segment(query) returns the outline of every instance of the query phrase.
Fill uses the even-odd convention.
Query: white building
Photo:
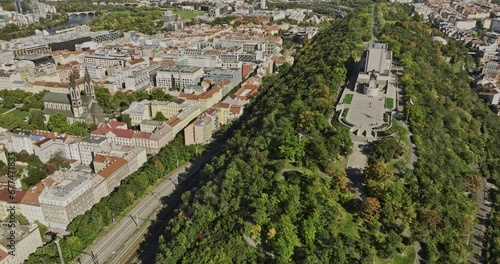
[[[84,213],[92,207],[97,202],[92,188],[93,186],[92,176],[84,172],[70,171],[59,171],[50,177],[56,181],[56,182],[53,186],[45,188],[39,197],[39,201],[42,209],[45,220],[48,226],[59,228],[66,229],[69,224],[75,217]]]
[[[69,144],[69,159],[77,160],[82,164],[87,165],[91,165],[93,158],[94,160],[95,153],[100,153],[109,151],[111,149],[111,145],[106,138],[102,137],[88,136],[79,141],[76,141]]]
[[[34,154],[33,145],[31,137],[31,131],[18,130],[13,132],[12,137],[13,144],[14,148],[14,151],[18,153],[22,151],[23,150],[27,151],[30,154]]]
[[[203,69],[198,67],[189,67],[167,66],[160,69],[157,73],[157,78],[156,76],[157,83],[157,87],[160,87],[170,89],[176,87],[181,89],[185,86],[199,84],[204,74]]]

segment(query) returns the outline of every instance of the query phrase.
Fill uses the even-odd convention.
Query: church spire
[[[84,77],[85,82],[91,82],[91,78],[89,73],[87,67],[85,67],[85,79]]]
[[[84,89],[85,95],[89,96],[95,99],[96,98],[95,93],[94,85],[92,81],[89,73],[87,67],[85,67],[84,85]]]
[[[76,84],[76,80],[74,75],[73,72],[70,76],[69,81],[69,94],[71,102],[71,106],[75,117],[80,117],[82,104],[80,87]]]

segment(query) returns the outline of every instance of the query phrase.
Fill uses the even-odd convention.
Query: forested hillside
[[[406,173],[403,177],[416,208],[416,217],[411,226],[414,238],[422,242],[428,263],[465,263],[469,253],[467,247],[468,237],[475,221],[475,211],[474,200],[468,197],[469,193],[473,194],[480,182],[481,174],[497,182],[500,178],[499,160],[500,156],[500,118],[492,113],[469,86],[470,80],[464,68],[472,67],[472,59],[461,44],[452,40],[446,45],[434,41],[430,38],[436,35],[445,36],[435,29],[431,29],[428,25],[414,21],[407,16],[402,17],[403,21],[395,21],[387,11],[385,20],[393,22],[385,24],[380,40],[389,43],[390,49],[394,51],[394,57],[405,67],[401,82],[415,104],[410,108],[409,119],[418,152],[418,164],[413,172]],[[401,17],[402,12],[393,12],[396,16]]]
[[[266,78],[262,92],[248,110],[239,127],[224,146],[225,151],[203,169],[203,177],[205,181],[200,189],[185,194],[176,218],[172,219],[161,241],[156,263],[263,263],[267,262],[348,263],[364,262],[369,263],[374,254],[373,249],[364,237],[367,233],[355,223],[354,216],[342,206],[353,198],[346,190],[346,178],[343,161],[345,156],[352,152],[349,131],[334,122],[330,126],[329,121],[340,85],[344,82],[351,55],[359,55],[362,49],[362,42],[371,39],[372,21],[372,7],[366,7],[353,15],[338,21],[329,29],[319,34],[312,43],[301,50],[293,67],[280,69],[280,75]],[[251,246],[250,240],[257,243],[257,249]]]

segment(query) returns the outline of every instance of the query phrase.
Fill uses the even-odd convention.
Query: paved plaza
[[[372,129],[381,125],[384,123],[383,115],[385,111],[386,111],[384,107],[385,101],[385,96],[370,97],[370,96],[355,92],[354,94],[352,102],[349,106],[349,111],[346,118],[348,122],[352,124],[358,132],[357,134],[361,136],[372,137],[371,135]]]

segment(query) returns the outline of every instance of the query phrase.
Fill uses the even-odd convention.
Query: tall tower
[[[92,81],[87,68],[85,68],[84,86],[84,89],[85,95],[90,96],[94,99],[96,99],[94,85]]]
[[[260,8],[263,9],[267,9],[266,4],[266,0],[261,0]]]
[[[79,87],[76,84],[75,76],[71,73],[70,78],[69,94],[71,102],[71,106],[74,116],[74,117],[79,118],[83,113],[83,107],[81,97],[81,91]]]

